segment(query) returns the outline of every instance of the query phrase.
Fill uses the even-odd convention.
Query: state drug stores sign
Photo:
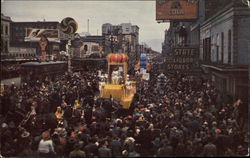
[[[198,49],[196,48],[183,48],[179,47],[181,48],[174,48],[172,53],[168,54],[166,58],[166,70],[169,71],[183,71],[188,72],[193,71],[193,70],[198,68],[199,66],[199,64],[198,59],[199,61]]]
[[[166,21],[173,20],[192,20],[197,19],[198,11],[198,4],[197,0],[156,0],[156,20],[168,20]]]

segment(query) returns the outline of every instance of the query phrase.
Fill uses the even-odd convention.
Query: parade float
[[[135,66],[136,74],[137,78],[140,78],[140,80],[147,81],[149,81],[150,77],[150,75],[149,71],[151,70],[151,65],[147,56],[148,55],[144,53],[140,55],[140,58]]]
[[[101,82],[100,85],[100,97],[103,98],[112,98],[118,101],[119,101],[122,106],[123,109],[129,109],[134,97],[134,95],[136,92],[136,82],[134,81],[130,81],[129,79],[129,75],[127,74],[127,70],[128,64],[127,66],[128,56],[125,54],[120,54],[110,53],[107,57],[108,68],[107,81],[105,82]]]

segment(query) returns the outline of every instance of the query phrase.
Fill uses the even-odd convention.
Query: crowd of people
[[[89,71],[62,75],[52,81],[48,78],[42,81],[38,80],[32,83],[23,83],[21,87],[6,87],[1,98],[1,155],[7,157],[19,156],[20,157],[64,157],[154,157],[203,156],[207,157],[216,156],[242,156],[247,154],[247,144],[244,138],[245,134],[241,124],[238,121],[239,113],[238,109],[241,104],[240,100],[234,104],[217,104],[217,92],[215,88],[207,82],[180,74],[165,74],[166,78],[164,81],[164,91],[160,93],[157,85],[159,73],[151,73],[150,81],[137,80],[137,92],[135,95],[134,100],[129,111],[125,113],[116,113],[103,108],[104,106],[103,100],[98,100],[99,91],[98,86],[100,79],[96,72]],[[106,105],[113,106],[113,99],[111,98]]]

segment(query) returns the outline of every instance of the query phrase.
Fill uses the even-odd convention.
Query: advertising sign
[[[49,40],[47,41],[56,42],[60,42],[59,37],[59,31],[56,29],[43,29],[31,28],[27,28],[26,30],[26,34],[25,41],[32,42],[39,42],[42,36],[44,36]]]
[[[185,72],[191,71],[194,69],[199,67],[198,60],[198,49],[196,48],[174,48],[172,53],[169,53],[171,54],[167,56],[166,67],[167,71],[187,71]]]
[[[156,0],[156,20],[192,20],[197,18],[198,12],[198,4],[197,0]]]

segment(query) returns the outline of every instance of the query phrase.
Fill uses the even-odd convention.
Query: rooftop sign
[[[198,4],[197,0],[156,0],[156,20],[159,21],[178,20],[192,20],[197,18],[198,12]]]

